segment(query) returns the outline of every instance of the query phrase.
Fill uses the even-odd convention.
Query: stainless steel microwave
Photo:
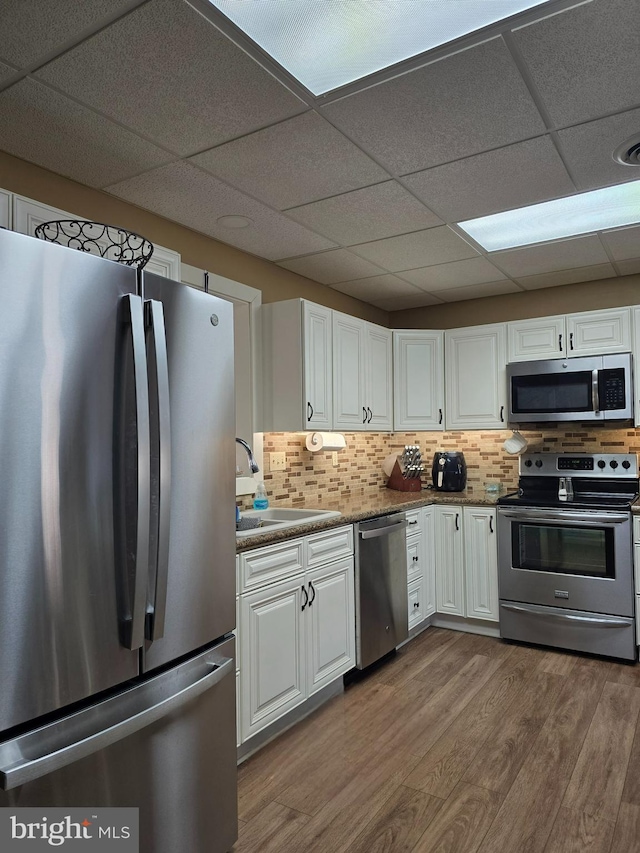
[[[630,353],[513,363],[507,365],[509,404],[509,422],[605,421],[619,419],[629,419],[633,417],[632,357]]]

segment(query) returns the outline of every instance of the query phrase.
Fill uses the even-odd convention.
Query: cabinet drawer
[[[633,539],[635,543],[640,543],[640,516],[634,516],[633,521]],[[637,567],[640,569],[640,566]]]
[[[240,555],[241,577],[241,590],[245,592],[278,580],[282,580],[303,570],[303,539],[296,539],[257,549]]]
[[[308,569],[354,554],[353,535],[353,528],[351,524],[337,529],[333,529],[309,536],[305,538],[305,564]]]
[[[412,582],[408,585],[408,628],[410,630],[425,619],[424,608],[424,599],[423,580],[419,579]]]
[[[422,508],[418,508],[420,509],[408,511],[405,513],[407,521],[407,535],[408,537],[418,533],[422,530],[421,522]]]
[[[423,537],[420,535],[412,536],[407,539],[407,581],[410,582],[422,577],[424,569],[424,558]]]

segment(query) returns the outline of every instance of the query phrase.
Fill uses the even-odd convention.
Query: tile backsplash
[[[386,478],[382,470],[382,463],[388,455],[401,453],[405,444],[419,444],[427,473],[423,476],[423,483],[429,483],[431,462],[435,450],[460,450],[464,453],[468,471],[468,482],[478,487],[487,482],[500,480],[508,489],[516,484],[518,475],[517,456],[510,455],[502,447],[504,440],[511,435],[510,430],[401,433],[345,433],[346,449],[337,453],[338,465],[333,467],[331,451],[312,453],[305,448],[305,434],[289,433],[264,433],[265,485],[271,503],[321,505],[323,501],[334,501],[341,496],[357,494],[373,489],[386,487]],[[578,451],[586,452],[640,453],[640,431],[630,427],[617,428],[599,427],[588,424],[545,424],[519,430],[529,443],[529,451],[563,452]],[[286,458],[285,471],[269,471],[269,455],[273,452],[284,452]],[[252,496],[237,499],[242,510],[252,505]]]

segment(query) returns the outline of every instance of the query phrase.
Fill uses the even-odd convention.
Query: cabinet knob
[[[417,562],[419,561],[419,557],[417,556],[415,556],[411,559],[413,559],[413,562]]]

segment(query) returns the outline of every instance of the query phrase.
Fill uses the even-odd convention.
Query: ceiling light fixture
[[[240,229],[248,227],[252,224],[252,220],[247,217],[239,215],[225,215],[216,219],[216,224],[224,228],[233,229]]]
[[[462,229],[487,251],[495,251],[570,237],[640,223],[640,181],[634,181],[529,206],[457,223]]]
[[[519,13],[544,4],[549,0],[422,0],[415,2],[404,0],[369,0],[362,2],[347,0],[274,0],[270,2],[249,2],[245,0],[210,0],[210,2],[293,76],[315,95],[321,95]]]
[[[613,159],[617,162],[623,165],[640,166],[640,134],[636,133],[616,148],[613,153]]]

